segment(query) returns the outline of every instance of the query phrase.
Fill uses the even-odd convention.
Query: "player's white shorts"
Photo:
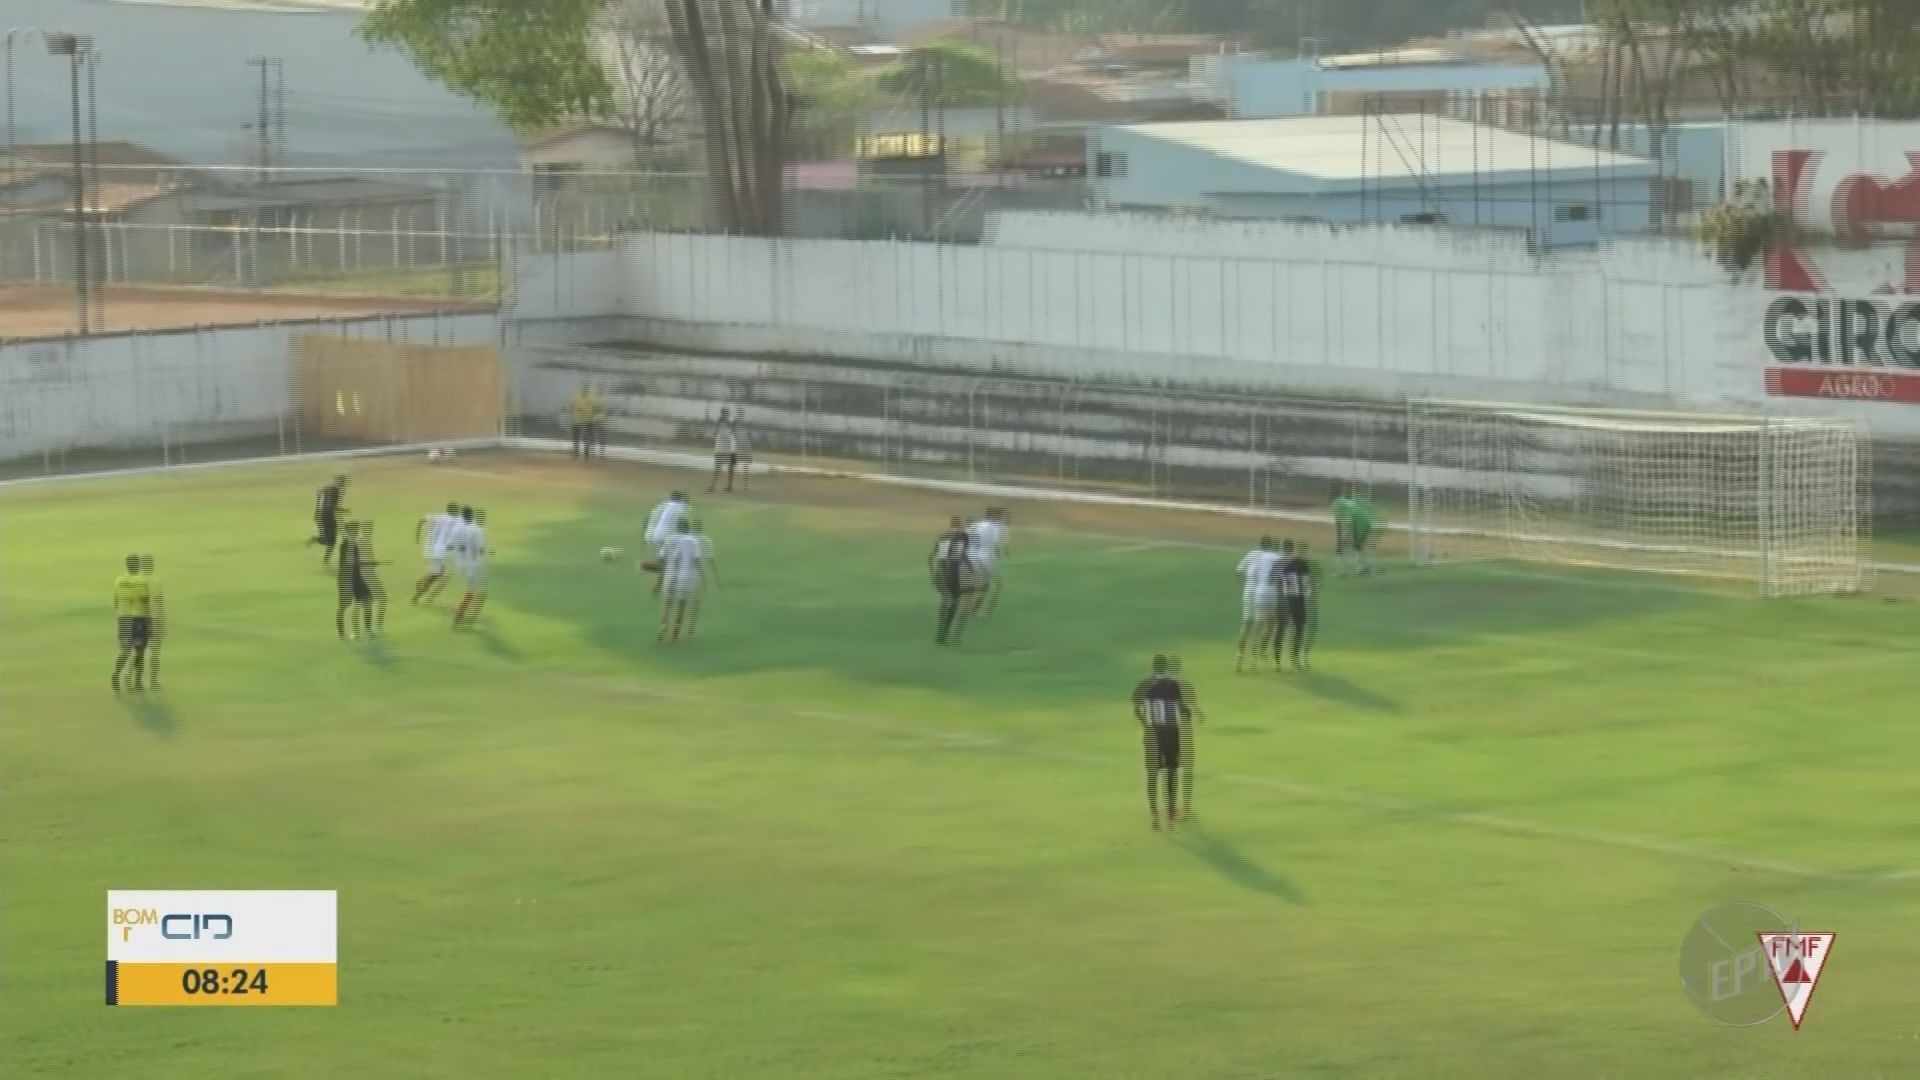
[[[1275,615],[1277,608],[1278,596],[1276,587],[1269,585],[1246,589],[1243,594],[1243,620],[1270,619]]]
[[[702,579],[698,572],[683,571],[667,574],[663,579],[662,591],[665,598],[671,601],[684,601],[692,598],[699,593]]]
[[[437,575],[446,573],[447,553],[446,548],[428,548],[423,553],[429,573]]]
[[[969,563],[978,585],[983,586],[992,580],[996,571],[997,557],[975,553],[969,556]]]
[[[471,561],[462,561],[459,566],[459,572],[470,591],[478,592],[484,589],[486,582],[486,567],[483,561],[475,560]]]

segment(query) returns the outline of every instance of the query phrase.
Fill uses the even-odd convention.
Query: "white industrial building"
[[[1109,126],[1090,133],[1088,169],[1098,201],[1113,209],[1198,213],[1223,218],[1316,220],[1337,223],[1400,222],[1525,229],[1540,248],[1593,244],[1603,235],[1643,231],[1648,226],[1657,166],[1640,158],[1461,120],[1422,115],[1340,116]]]

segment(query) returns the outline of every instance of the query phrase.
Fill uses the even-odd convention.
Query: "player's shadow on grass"
[[[147,694],[124,696],[122,705],[138,727],[157,738],[172,738],[178,731],[177,718],[171,706],[164,698]]]
[[[1318,670],[1310,670],[1300,676],[1301,685],[1310,693],[1327,701],[1352,709],[1377,712],[1398,713],[1404,709],[1398,700],[1368,688],[1342,676]]]
[[[1231,843],[1198,821],[1189,819],[1174,834],[1178,846],[1234,884],[1250,891],[1285,901],[1291,904],[1305,904],[1305,897],[1290,880],[1256,863]]]
[[[398,659],[380,636],[361,639],[355,652],[362,661],[376,668],[389,669],[398,665]]]
[[[996,615],[971,624],[962,647],[942,648],[934,643],[937,600],[924,563],[939,520],[923,534],[903,530],[823,531],[805,514],[778,506],[731,503],[713,506],[695,500],[716,547],[721,580],[706,599],[697,638],[669,651],[654,647],[660,611],[651,576],[633,572],[640,525],[632,507],[587,507],[580,518],[543,525],[529,534],[524,556],[502,564],[495,573],[496,593],[518,609],[569,622],[590,645],[638,667],[697,677],[819,671],[869,685],[930,690],[978,702],[1010,702],[1024,707],[1085,699],[1090,686],[1123,696],[1141,676],[1142,655],[1159,643],[1170,649],[1218,632],[1216,613],[1205,605],[1168,605],[1154,566],[1079,558],[1056,547],[1025,565],[1009,562],[1007,591]],[[606,546],[624,547],[628,558],[613,564],[596,560],[593,553]]]
[[[517,664],[525,659],[524,653],[511,642],[500,636],[494,628],[483,620],[468,627],[467,634],[480,643],[483,650],[495,658]]]

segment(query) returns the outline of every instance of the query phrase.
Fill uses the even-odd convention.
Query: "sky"
[[[352,35],[359,16],[343,12],[280,13],[97,0],[0,0],[0,30],[31,27],[91,34],[99,53],[97,94],[99,138],[132,141],[197,164],[247,163],[248,125],[258,112],[259,72],[247,60],[264,55],[281,59],[285,74],[288,147],[293,163],[511,168],[517,163],[517,142],[485,109],[455,96],[417,72],[403,55],[371,50]],[[19,142],[65,141],[70,127],[68,65],[32,40],[16,40],[14,85]]]

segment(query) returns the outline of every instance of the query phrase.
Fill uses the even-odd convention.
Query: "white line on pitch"
[[[1406,799],[1307,784],[1279,777],[1207,772],[1207,779],[1380,814],[1412,816],[1427,821],[1493,832],[1660,855],[1691,862],[1813,880],[1864,885],[1896,884],[1920,878],[1920,868],[1885,872],[1864,872],[1835,870],[1711,850],[1648,837],[1543,824],[1487,813],[1442,810]],[[662,688],[630,679],[567,674],[505,662],[486,662],[446,656],[423,656],[431,662],[482,672],[525,675],[570,688],[815,721],[901,734],[948,745],[989,749],[1022,757],[1096,765],[1117,770],[1138,768],[1137,757],[1127,758],[1013,742],[999,735],[917,724],[892,718],[784,708],[779,705]],[[315,636],[262,631],[259,627],[195,620],[182,624],[242,638],[310,643]]]

